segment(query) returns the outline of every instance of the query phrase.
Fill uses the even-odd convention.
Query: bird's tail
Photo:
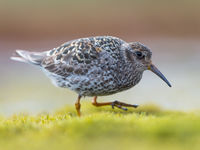
[[[45,57],[46,57],[47,53],[48,52],[30,52],[22,50],[16,50],[15,55],[12,57],[10,58],[13,60],[27,63],[35,65],[41,65],[42,62]]]

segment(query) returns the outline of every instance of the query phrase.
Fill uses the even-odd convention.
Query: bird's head
[[[126,49],[126,55],[128,60],[134,62],[135,65],[137,70],[140,71],[150,70],[157,75],[164,81],[166,82],[169,87],[171,87],[171,84],[169,82],[161,72],[152,64],[152,59],[151,61],[152,54],[151,50],[142,44],[138,42],[133,42],[128,44],[129,49]]]

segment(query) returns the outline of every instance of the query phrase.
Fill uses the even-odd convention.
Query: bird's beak
[[[171,86],[171,85],[167,79],[165,77],[155,66],[156,65],[150,64],[148,67],[149,71],[150,70],[157,75],[165,82],[166,82],[166,83],[170,88]]]

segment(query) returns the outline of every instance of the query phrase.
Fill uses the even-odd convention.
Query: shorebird
[[[42,69],[44,72],[52,81],[56,86],[64,88],[68,88],[74,91],[79,95],[75,103],[76,108],[78,116],[82,116],[80,110],[81,106],[80,101],[82,96],[87,96],[94,97],[92,104],[97,107],[102,106],[109,105],[113,107],[111,108],[117,107],[124,110],[128,109],[125,107],[133,107],[135,108],[139,106],[135,104],[127,104],[119,101],[107,102],[101,103],[97,102],[97,96],[102,96],[109,95],[123,91],[129,89],[139,83],[145,70],[150,70],[157,75],[171,87],[171,85],[165,77],[152,63],[151,56],[152,58],[152,53],[150,49],[144,45],[138,42],[132,42],[128,43],[121,39],[116,37],[108,36],[99,36],[95,37],[82,38],[66,42],[60,46],[51,50],[42,52],[30,52],[22,50],[16,50],[16,55],[10,58],[11,59],[35,65]]]

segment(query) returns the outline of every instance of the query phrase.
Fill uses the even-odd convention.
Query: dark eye
[[[138,58],[140,59],[144,58],[144,55],[141,53],[143,52],[137,51],[135,53]]]

